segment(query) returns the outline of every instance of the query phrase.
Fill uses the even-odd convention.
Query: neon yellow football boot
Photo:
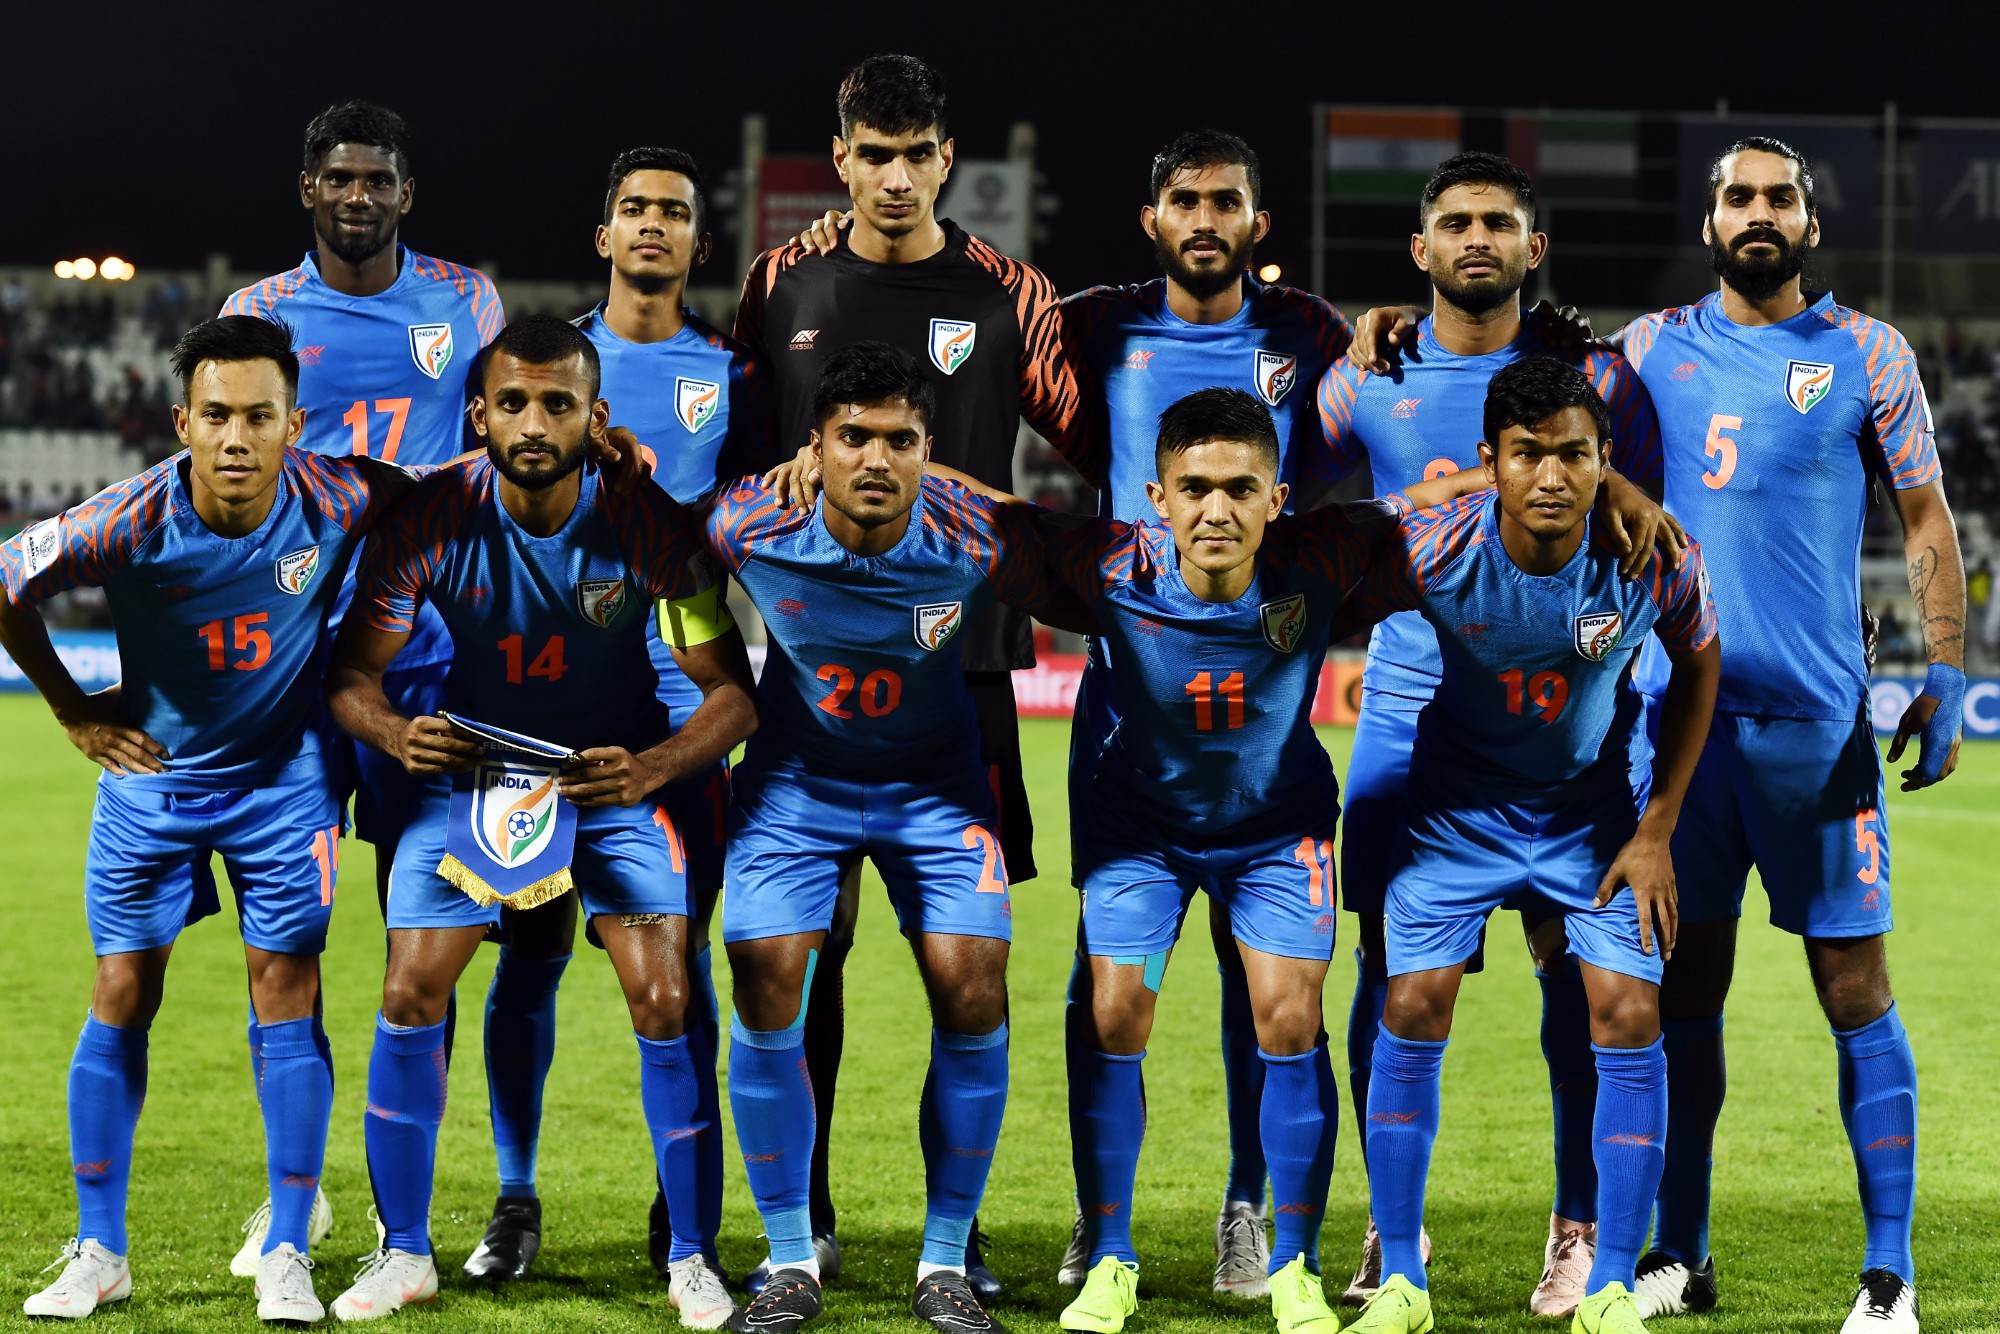
[[[1302,1254],[1269,1276],[1269,1290],[1273,1314],[1280,1334],[1334,1334],[1339,1328],[1338,1317],[1327,1302],[1322,1277],[1308,1270]]]
[[[1387,1279],[1363,1308],[1361,1315],[1348,1329],[1352,1334],[1430,1334],[1435,1327],[1428,1291],[1417,1288],[1400,1272]]]
[[[1571,1334],[1647,1334],[1633,1295],[1622,1283],[1611,1282],[1594,1294],[1586,1296],[1580,1304],[1572,1320]]]
[[[1059,1320],[1062,1329],[1093,1334],[1120,1334],[1127,1318],[1135,1314],[1137,1309],[1136,1287],[1138,1268],[1135,1264],[1107,1256],[1088,1272],[1082,1290],[1062,1313]]]

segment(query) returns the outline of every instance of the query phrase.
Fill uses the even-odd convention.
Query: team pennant
[[[576,757],[569,748],[494,726],[447,714],[454,729],[486,747],[486,756],[471,772],[454,776],[445,851],[437,873],[478,903],[527,909],[552,900],[575,887],[570,868],[576,828],[576,808],[557,793],[557,782],[563,765]]]

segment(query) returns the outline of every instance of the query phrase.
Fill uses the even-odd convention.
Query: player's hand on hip
[[[1677,937],[1678,916],[1677,891],[1668,839],[1643,829],[1625,844],[1600,883],[1593,905],[1599,909],[1610,903],[1622,886],[1629,885],[1633,891],[1642,950],[1649,955],[1657,951],[1662,959],[1670,959]]]
[[[794,458],[771,469],[761,476],[763,484],[773,490],[780,504],[808,511],[815,505],[820,492],[822,475],[821,467],[810,445],[801,448]]]
[[[1643,490],[1615,472],[1607,471],[1598,493],[1597,512],[1608,527],[1615,548],[1620,554],[1620,574],[1627,579],[1636,578],[1643,570],[1652,551],[1657,547],[1663,563],[1670,569],[1679,569],[1686,552],[1687,538],[1679,523]]]
[[[167,749],[141,729],[130,726],[122,707],[122,696],[118,685],[86,697],[83,706],[71,714],[58,718],[72,744],[87,757],[115,776],[166,772]]]
[[[639,441],[629,427],[608,426],[602,439],[593,435],[590,440],[590,457],[598,467],[606,483],[617,495],[631,495],[641,483],[652,477],[655,460],[653,453]]]
[[[1904,711],[1886,758],[1893,764],[1902,757],[1912,736],[1919,737],[1919,754],[1915,766],[1902,771],[1901,790],[1907,792],[1927,787],[1951,775],[1956,768],[1962,737],[1965,679],[1962,671],[1947,664],[1932,663],[1923,689]]]
[[[577,806],[632,806],[661,785],[661,776],[639,758],[622,747],[595,747],[578,752],[580,763],[564,770],[558,781],[558,793]]]
[[[851,224],[852,210],[843,211],[829,210],[820,218],[816,220],[795,238],[795,243],[811,254],[830,254],[837,246],[837,232]]]
[[[394,757],[414,776],[431,776],[465,771],[473,767],[484,754],[482,745],[458,735],[443,717],[427,715],[408,720],[397,737]]]
[[[1348,358],[1374,375],[1388,375],[1393,369],[1399,356],[1417,361],[1418,326],[1423,312],[1411,307],[1369,308],[1353,326],[1353,337],[1347,352]]]
[[[1542,299],[1527,313],[1526,322],[1536,336],[1556,357],[1568,361],[1578,360],[1594,335],[1590,319],[1574,306],[1557,307],[1546,299]]]

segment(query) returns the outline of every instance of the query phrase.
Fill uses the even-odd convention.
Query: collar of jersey
[[[1181,609],[1195,609],[1204,617],[1225,616],[1258,606],[1262,600],[1263,546],[1252,558],[1255,565],[1250,583],[1238,598],[1226,603],[1212,602],[1197,596],[1187,586],[1179,568],[1180,553],[1170,528],[1163,523],[1142,524],[1141,540],[1147,541],[1159,555],[1163,569],[1161,585],[1172,602]],[[1267,543],[1271,531],[1267,524],[1265,538]],[[1151,537],[1155,531],[1160,535],[1158,539]]]
[[[871,568],[879,563],[892,562],[917,540],[923,523],[926,498],[925,479],[920,479],[918,491],[909,515],[909,522],[899,540],[888,550],[873,556],[865,556],[852,552],[832,536],[825,523],[825,500],[813,507],[809,530],[817,542],[844,564]]]
[[[277,493],[271,509],[256,528],[238,537],[230,537],[217,533],[202,520],[193,506],[191,488],[183,474],[181,462],[184,458],[191,472],[191,451],[185,449],[173,461],[168,471],[173,513],[187,518],[187,530],[205,541],[227,547],[259,545],[281,516],[281,512],[287,504],[292,485],[289,473],[289,448],[286,456],[281,456]]]
[[[1518,358],[1536,355],[1550,355],[1542,343],[1533,335],[1525,318],[1513,341],[1489,352],[1478,354],[1457,354],[1444,347],[1433,332],[1433,317],[1427,314],[1420,323],[1420,348],[1423,362],[1440,361],[1459,363],[1474,363],[1512,352]]]
[[[843,230],[836,234],[836,249],[824,255],[806,257],[840,261],[859,266],[872,275],[908,275],[913,278],[924,275],[932,265],[949,262],[963,255],[969,233],[947,218],[938,217],[937,221],[945,233],[945,242],[939,251],[922,259],[898,264],[882,263],[865,259],[852,250],[847,232]]]
[[[527,542],[557,544],[567,542],[586,512],[594,507],[597,482],[595,472],[587,465],[580,470],[580,484],[576,502],[570,514],[555,532],[544,537],[532,533],[521,526],[507,509],[499,493],[500,474],[489,457],[482,457],[473,465],[482,471],[484,484],[491,504],[508,530]]]
[[[1246,273],[1242,280],[1243,300],[1237,312],[1224,321],[1198,324],[1184,319],[1172,310],[1167,298],[1167,280],[1163,277],[1151,281],[1156,290],[1155,299],[1159,321],[1171,328],[1191,331],[1198,335],[1208,331],[1235,330],[1251,323],[1252,305],[1261,290],[1255,279]]]
[[[1696,304],[1698,310],[1706,308],[1716,326],[1749,337],[1760,336],[1770,332],[1794,330],[1807,321],[1826,321],[1827,312],[1836,304],[1831,290],[1817,291],[1808,288],[1801,291],[1807,302],[1799,313],[1775,324],[1763,325],[1743,325],[1731,320],[1722,309],[1720,289],[1710,292]]]
[[[354,296],[339,292],[326,283],[317,262],[318,249],[307,252],[301,266],[310,273],[312,281],[332,297],[340,300],[356,302],[368,302],[380,300],[402,290],[415,277],[414,253],[399,241],[396,245],[398,265],[397,277],[390,287],[371,296]]]
[[[601,330],[604,336],[622,348],[628,348],[640,353],[661,352],[674,348],[688,338],[701,338],[692,325],[697,313],[692,308],[683,306],[684,322],[682,328],[671,338],[651,343],[639,343],[624,338],[611,329],[604,317],[607,302],[601,301],[583,317],[582,324],[589,329]]]
[[[1535,575],[1521,568],[1504,548],[1498,526],[1499,504],[1496,490],[1485,503],[1480,521],[1483,538],[1493,544],[1493,549],[1498,555],[1497,563],[1518,580],[1532,587],[1548,587],[1568,582],[1583,561],[1588,560],[1593,544],[1592,515],[1587,513],[1584,520],[1585,530],[1577,550],[1563,567],[1550,575]]]

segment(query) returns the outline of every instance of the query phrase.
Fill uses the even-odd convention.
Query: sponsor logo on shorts
[[[1834,370],[1833,364],[1789,360],[1787,366],[1785,390],[1787,400],[1794,409],[1802,415],[1806,414],[1829,393]]]
[[[319,565],[320,557],[320,547],[314,545],[283,556],[276,562],[276,583],[283,591],[292,595],[303,595],[311,583]]]
[[[1278,653],[1291,653],[1302,640],[1306,626],[1306,601],[1303,592],[1287,598],[1261,605],[1259,609],[1260,624],[1265,641]]]
[[[977,330],[976,322],[934,318],[930,320],[928,351],[933,364],[946,375],[951,375],[968,360],[974,349]]]
[[[1316,918],[1313,924],[1313,930],[1316,935],[1327,936],[1334,934],[1335,928],[1335,919],[1331,913],[1323,913]]]
[[[626,586],[622,578],[579,581],[574,587],[579,613],[587,620],[600,627],[609,627],[623,610],[626,600]]]
[[[1275,408],[1292,388],[1297,379],[1298,361],[1296,356],[1289,356],[1260,349],[1255,352],[1255,383],[1258,394],[1271,406]]]
[[[715,415],[720,405],[720,388],[719,383],[685,377],[676,377],[676,415],[683,427],[691,433],[698,433]]]
[[[408,333],[413,360],[422,373],[434,381],[439,379],[452,359],[454,347],[452,326],[448,323],[408,326]]]
[[[914,608],[914,632],[916,641],[927,650],[936,651],[952,639],[963,622],[963,602],[955,601],[949,603],[931,604]]]
[[[1621,612],[1611,611],[1584,614],[1577,617],[1574,626],[1574,645],[1579,655],[1592,662],[1600,662],[1616,648],[1622,638],[1623,622]]]

